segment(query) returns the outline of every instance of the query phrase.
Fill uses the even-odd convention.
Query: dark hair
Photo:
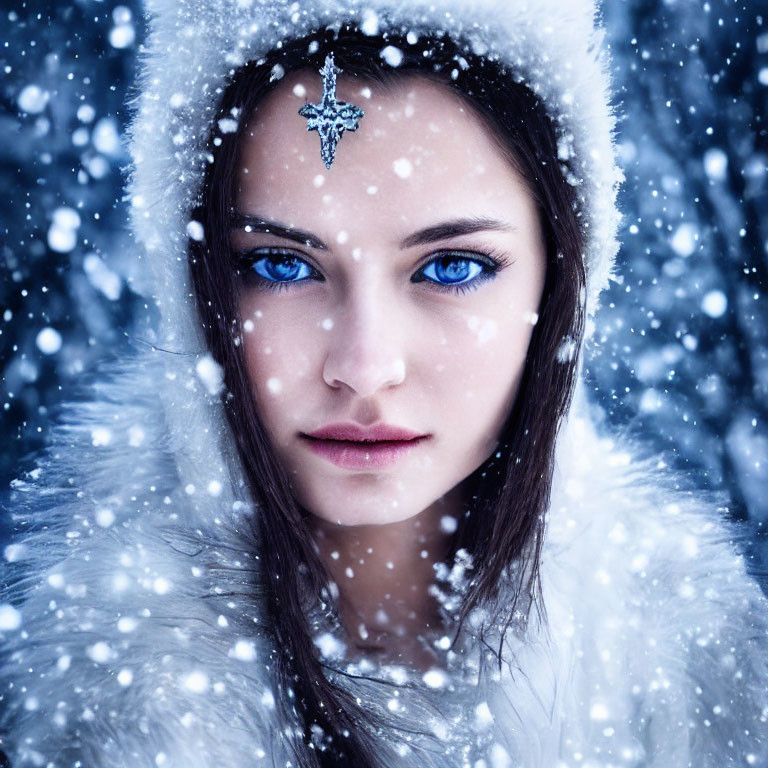
[[[369,717],[347,693],[328,679],[313,645],[306,606],[329,601],[329,576],[315,550],[308,525],[274,453],[253,399],[240,342],[241,330],[237,307],[237,279],[229,250],[230,226],[236,191],[234,186],[239,143],[251,111],[280,83],[270,75],[278,63],[286,73],[305,68],[319,70],[330,51],[345,74],[385,85],[416,74],[439,80],[462,97],[483,118],[505,154],[528,185],[538,207],[547,253],[545,286],[516,401],[506,423],[498,451],[465,481],[468,507],[454,536],[448,566],[461,548],[471,554],[475,567],[461,606],[459,628],[474,608],[494,606],[505,632],[514,615],[528,617],[532,605],[544,619],[540,598],[539,558],[551,486],[557,432],[572,398],[584,321],[583,237],[573,188],[566,181],[558,158],[556,130],[539,99],[496,59],[473,54],[469,46],[441,34],[410,44],[404,35],[366,36],[350,25],[285,43],[264,58],[237,68],[222,95],[209,142],[211,158],[194,215],[204,226],[205,241],[189,240],[190,267],[200,315],[211,353],[225,370],[226,410],[258,514],[256,537],[268,592],[269,618],[279,658],[275,668],[275,686],[282,709],[304,735],[293,743],[297,763],[304,766],[347,765],[362,768],[376,764],[374,736]],[[397,68],[390,67],[378,54],[385,45],[399,46],[405,56]],[[218,120],[233,115],[240,115],[238,132],[219,133]],[[511,599],[498,600],[501,581],[511,586]],[[325,735],[319,746],[310,737],[319,725]]]

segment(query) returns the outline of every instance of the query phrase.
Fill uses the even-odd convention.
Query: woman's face
[[[319,136],[297,112],[304,103],[321,101],[321,77],[312,70],[288,75],[252,116],[240,149],[236,206],[241,218],[231,231],[231,245],[244,273],[239,301],[245,358],[255,401],[299,502],[317,517],[340,525],[381,524],[406,520],[444,498],[496,450],[500,432],[515,400],[544,284],[545,249],[534,200],[479,118],[445,86],[416,75],[390,88],[339,77],[336,97],[361,107],[365,113],[356,132],[344,133],[329,171],[321,161]],[[387,434],[387,425],[402,432]]]

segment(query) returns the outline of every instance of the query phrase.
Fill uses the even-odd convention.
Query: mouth
[[[310,450],[335,465],[344,469],[361,470],[383,469],[397,463],[429,439],[430,435],[416,433],[400,428],[384,425],[367,429],[352,425],[332,425],[309,434],[301,433],[300,437]]]

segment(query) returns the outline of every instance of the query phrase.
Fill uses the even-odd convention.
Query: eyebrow
[[[509,224],[499,220],[481,217],[463,218],[441,223],[418,231],[408,236],[401,241],[400,248],[404,249],[483,231],[513,231],[514,227]]]
[[[233,216],[232,225],[237,228],[254,232],[271,233],[279,237],[297,242],[304,245],[321,250],[328,250],[327,246],[318,238],[312,234],[299,229],[275,222],[270,221],[254,215],[237,213]]]
[[[516,228],[503,221],[486,217],[470,217],[446,221],[414,232],[400,241],[400,250],[483,231],[494,231],[511,232]],[[328,246],[320,239],[311,233],[276,222],[267,220],[255,215],[237,213],[233,217],[233,226],[255,232],[271,233],[279,237],[297,242],[321,250],[328,250]]]

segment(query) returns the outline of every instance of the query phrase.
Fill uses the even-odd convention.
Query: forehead
[[[335,160],[328,170],[321,160],[319,133],[307,130],[307,120],[297,112],[306,102],[319,102],[323,96],[320,74],[307,69],[287,75],[250,117],[238,156],[238,207],[243,211],[270,214],[304,223],[319,218],[327,225],[342,224],[352,211],[357,220],[396,216],[404,225],[452,213],[466,215],[470,207],[480,207],[485,215],[493,208],[508,207],[511,200],[526,194],[524,186],[481,117],[448,87],[423,76],[409,75],[387,86],[338,75],[337,98],[360,107],[365,113],[356,132],[345,132],[337,146]]]

